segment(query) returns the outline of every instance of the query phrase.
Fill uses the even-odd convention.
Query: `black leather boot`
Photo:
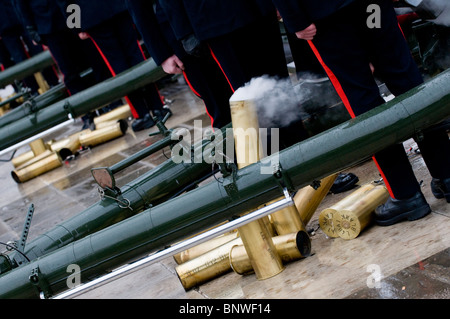
[[[442,180],[433,178],[431,182],[431,190],[433,194],[436,198],[440,199],[445,197],[446,201],[450,204],[450,178],[444,179]]]
[[[154,116],[160,121],[164,121],[163,120],[168,113],[170,113],[169,114],[168,118],[172,116],[173,115],[172,111],[168,108],[165,108],[165,107],[160,110],[154,110],[152,111]]]
[[[421,192],[417,192],[414,196],[408,199],[401,200],[389,198],[385,204],[378,206],[375,210],[375,222],[379,225],[384,226],[388,226],[404,220],[410,220],[410,221],[419,219],[427,215],[431,212],[431,209],[425,198]]]
[[[356,175],[352,173],[348,173],[344,174],[345,173],[339,173],[339,174],[332,186],[330,190],[332,193],[337,194],[351,189],[354,188],[359,179]]]
[[[148,129],[152,127],[156,124],[153,120],[150,114],[146,114],[143,118],[137,119],[132,123],[132,130],[135,132],[140,131],[146,129]]]

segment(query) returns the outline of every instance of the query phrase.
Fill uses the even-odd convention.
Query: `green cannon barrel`
[[[120,196],[116,196],[117,200],[107,197],[66,221],[56,226],[52,229],[26,244],[24,253],[28,259],[33,260],[59,248],[141,212],[145,209],[155,206],[165,201],[192,184],[210,174],[212,170],[211,165],[206,163],[200,158],[189,163],[175,163],[170,159],[159,165],[138,178],[124,185],[120,190]],[[20,266],[26,261],[21,254],[12,252],[8,257],[9,267],[1,265],[6,259],[0,260],[0,270]],[[192,156],[199,156],[211,141],[206,139],[192,146]],[[161,139],[162,145],[167,145],[167,140],[173,139],[174,144],[178,141],[175,135]],[[122,167],[129,161],[127,159],[114,165]],[[125,201],[129,206],[123,205]]]
[[[392,144],[401,142],[429,127],[450,117],[450,74],[448,71],[415,89],[373,110],[268,157],[264,160],[241,169],[221,180],[207,184],[84,238],[39,258],[0,277],[0,298],[36,298],[41,291],[47,297],[67,290],[68,266],[74,264],[81,268],[81,281],[88,281],[92,276],[96,276],[143,256],[161,249],[270,201],[282,197],[282,185],[292,185],[291,189],[296,190],[330,174],[349,167]],[[262,174],[263,167],[280,167],[275,174]]]
[[[28,100],[19,106],[11,110],[7,113],[0,117],[0,128],[20,119],[37,112],[42,109],[63,99],[68,97],[68,93],[67,88],[62,83],[55,86],[44,93]]]
[[[156,66],[153,60],[149,59],[122,73],[116,76],[89,88],[81,92],[38,111],[5,126],[0,128],[0,150],[4,149],[64,122],[70,118],[68,117],[76,118],[103,106],[128,94],[150,83],[155,82],[166,75],[161,67]]]
[[[46,50],[32,57],[17,64],[6,69],[0,73],[0,88],[13,83],[17,80],[21,80],[38,72],[46,68],[55,64],[55,63],[51,55],[50,51]]]

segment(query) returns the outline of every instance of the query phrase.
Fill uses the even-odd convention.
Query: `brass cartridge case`
[[[305,230],[305,226],[300,217],[300,214],[295,206],[290,206],[270,215],[270,220],[273,228],[277,235],[284,235],[288,234],[295,233],[301,230]],[[270,202],[263,206],[269,205],[275,202],[281,200],[279,199]],[[272,237],[276,235],[274,233]]]
[[[13,179],[18,183],[22,183],[32,179],[49,171],[61,166],[62,164],[61,159],[57,153],[52,153],[38,161],[35,161],[31,164],[27,165],[27,163],[24,167],[15,170],[11,172]],[[44,153],[40,155],[47,154]]]
[[[355,239],[361,232],[371,221],[375,208],[384,203],[389,198],[389,194],[385,186],[379,185],[365,193],[354,202],[338,210],[334,215],[335,222],[334,223],[337,234],[342,238],[347,239]]]
[[[50,150],[47,150],[42,153],[36,156],[34,156],[29,160],[23,163],[19,166],[15,169],[17,170],[20,170],[25,168],[40,161],[53,154],[54,153]]]
[[[94,122],[96,129],[98,129],[105,126],[104,123],[115,122],[127,119],[132,116],[131,110],[128,104],[125,104],[97,117],[94,118]]]
[[[48,91],[50,88],[49,84],[47,82],[41,72],[36,72],[35,74],[34,72],[34,77],[39,87],[39,94],[42,94]]]
[[[44,142],[43,139],[39,139],[32,141],[29,145],[35,157],[36,156],[37,156],[49,149],[45,142],[44,144]]]
[[[176,267],[177,274],[184,288],[187,290],[197,285],[199,285],[228,272],[232,269],[241,274],[253,272],[252,264],[241,238],[236,238],[207,252]],[[284,262],[288,262],[309,256],[311,249],[311,243],[308,234],[304,231],[271,238],[279,254]],[[232,255],[234,259],[232,263],[231,259]]]
[[[64,160],[67,156],[75,154],[81,147],[80,136],[84,134],[88,134],[92,132],[89,128],[85,130],[81,131],[71,135],[68,137],[55,142],[51,143],[50,148],[53,151],[59,153],[60,157]]]
[[[205,253],[216,248],[233,240],[238,237],[238,232],[233,232],[231,233],[222,235],[203,243],[193,247],[175,255],[174,254],[174,258],[177,264],[182,264],[200,256]]]
[[[321,211],[319,218],[319,223],[320,227],[325,234],[330,237],[335,238],[339,236],[335,227],[335,221],[334,216],[342,209],[350,205],[375,187],[373,184],[365,184],[332,206]]]
[[[33,158],[34,156],[34,154],[32,150],[25,152],[13,158],[11,161],[14,167],[16,168],[27,162]]]
[[[97,130],[101,129],[105,127],[111,126],[118,122],[119,121],[121,120],[113,120],[109,121],[99,122],[99,123],[95,125],[95,130]]]
[[[42,157],[43,156],[38,157],[38,156],[47,151],[51,149],[49,145],[42,140],[44,139],[38,139],[34,141],[32,141],[29,145],[31,150],[20,155],[12,159],[12,163],[15,168],[19,168],[20,167],[26,163],[30,164],[33,163],[29,161],[33,160],[36,156],[37,157],[39,161]],[[50,154],[47,153],[47,155],[44,155],[44,157]]]
[[[177,274],[184,288],[187,290],[197,285],[201,284],[230,271],[231,269],[229,258],[231,248],[236,245],[242,245],[242,242],[240,238],[236,238],[220,246],[182,264],[175,268]]]
[[[79,140],[82,146],[88,147],[97,145],[111,140],[124,135],[128,127],[128,125],[123,119],[112,125],[96,130],[86,133],[80,135]]]
[[[255,104],[251,100],[235,101],[230,100],[230,106],[235,145],[236,156],[238,168],[241,168],[259,161],[263,155],[262,145],[259,136],[259,123]],[[251,222],[239,228],[239,234],[252,263],[257,279],[262,280],[276,275],[285,269],[273,243],[271,234],[267,226],[270,222],[266,216],[264,218]]]
[[[320,182],[320,186],[318,189],[314,189],[312,186],[308,186],[304,187],[297,192],[294,196],[294,202],[300,216],[300,218],[303,222],[305,226],[308,224],[320,204],[327,195],[331,188],[338,175],[339,174],[334,174],[324,178]]]
[[[311,243],[310,238],[304,230],[298,232],[274,237],[273,240],[275,246],[284,263],[290,262],[309,256],[311,252]],[[253,273],[253,268],[244,246],[240,245],[234,245],[230,251],[230,265],[234,272],[241,275]]]

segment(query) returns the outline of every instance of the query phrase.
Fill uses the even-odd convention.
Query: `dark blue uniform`
[[[178,39],[183,39],[192,34],[208,45],[224,72],[231,85],[232,89],[235,90],[244,85],[254,77],[265,75],[283,77],[287,77],[288,75],[281,37],[275,9],[270,0],[165,0],[160,2],[168,17]]]
[[[0,0],[0,36],[4,45],[10,56],[14,65],[27,59],[28,56],[21,38],[24,32],[23,27],[13,7],[11,0]],[[33,77],[28,77],[22,80],[26,87],[30,88],[33,93],[37,93],[38,85]],[[7,59],[5,63],[9,63]]]
[[[65,7],[63,3],[59,0],[12,0],[15,6],[23,24],[33,40],[39,44],[45,44],[49,49],[64,77],[64,82],[70,94],[75,94],[107,78],[107,69],[103,64],[101,58],[93,46],[80,40],[76,34],[66,26]],[[90,68],[94,69],[93,76],[83,77],[80,74]]]
[[[3,71],[7,68],[14,65],[14,61],[13,61],[9,52],[7,48],[1,39],[0,40],[0,70]]]
[[[206,55],[203,57],[195,57],[187,54],[184,50],[179,40],[177,40],[165,15],[157,2],[154,10],[153,1],[145,0],[127,0],[127,4],[131,15],[135,24],[142,36],[146,46],[150,54],[157,64],[159,65],[174,54],[183,61],[185,67],[184,74],[186,80],[195,94],[203,99],[213,127],[221,128],[231,122],[229,103],[229,99],[232,95],[232,91],[220,69],[210,55]]]
[[[81,9],[81,25],[82,31],[87,32],[97,48],[101,53],[109,67],[113,76],[127,70],[145,60],[145,57],[139,45],[138,38],[138,34],[134,28],[133,23],[126,6],[125,0],[78,0],[69,2],[79,5]],[[134,117],[141,120],[145,120],[148,125],[140,125],[141,121],[135,121],[132,126],[135,131],[150,127],[155,124],[149,115],[149,110],[152,110],[154,117],[167,111],[162,109],[164,104],[156,85],[153,83],[143,88],[129,94],[127,98]]]
[[[358,0],[292,0],[273,0],[276,6],[283,18],[286,26],[292,32],[296,32],[306,28],[313,23],[324,19],[334,14],[341,9]],[[377,1],[373,1],[374,4]]]
[[[397,96],[415,87],[423,82],[421,75],[411,55],[409,48],[399,27],[396,15],[391,0],[273,0],[290,32],[302,31],[312,23],[316,24],[317,34],[309,44],[324,67],[352,117],[357,116],[385,102],[381,97],[369,64],[374,66],[376,76],[383,80],[390,91]],[[397,144],[373,156],[392,197],[412,205],[423,207],[422,213],[412,213],[407,218],[420,217],[429,211],[402,144]],[[447,133],[443,130],[434,130],[425,134],[423,141],[417,141],[422,155],[433,178],[450,181],[450,144]],[[387,225],[398,219],[391,214],[394,206],[400,207],[405,205],[391,200],[385,207],[379,223]],[[381,10],[379,27],[369,28],[367,21],[369,17],[368,5],[377,4]],[[390,213],[387,207],[391,207]]]
[[[160,4],[164,9],[178,39],[185,40],[193,34],[201,41],[206,44],[228,80],[233,91],[243,86],[254,78],[266,75],[279,78],[288,78],[288,74],[283,44],[278,20],[275,8],[270,0],[160,0]],[[279,145],[281,149],[308,137],[300,119],[287,126],[275,122],[265,123],[267,129],[278,127],[280,136]],[[266,149],[271,149],[270,144]],[[269,135],[268,141],[272,140]]]

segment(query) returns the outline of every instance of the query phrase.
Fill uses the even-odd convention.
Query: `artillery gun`
[[[66,266],[74,264],[78,265],[83,282],[89,286],[120,276],[122,272],[111,271],[124,264],[132,263],[139,267],[203,241],[230,229],[217,227],[215,232],[192,239],[186,239],[221,223],[234,227],[292,204],[292,196],[297,190],[333,173],[340,171],[368,158],[375,152],[413,136],[448,118],[450,98],[450,73],[446,70],[419,87],[368,113],[340,124],[282,151],[274,161],[275,155],[240,170],[231,162],[222,163],[219,167],[222,177],[196,189],[198,182],[215,173],[211,168],[212,159],[177,164],[168,160],[141,178],[119,189],[115,186],[114,175],[119,170],[162,147],[178,144],[180,140],[161,127],[164,138],[148,150],[144,150],[128,161],[106,168],[93,169],[93,173],[106,196],[101,201],[78,216],[70,228],[56,227],[51,236],[45,235],[28,244],[19,243],[14,254],[0,254],[0,297],[5,298],[17,298],[54,297],[68,289],[67,281],[70,277]],[[101,104],[125,94],[128,90],[125,79],[137,79],[131,83],[139,87],[141,81],[153,81],[163,73],[146,62],[137,68],[137,75],[126,74],[124,78],[101,85],[86,93],[69,101],[70,114],[78,116],[95,107],[93,102],[97,88]],[[211,139],[197,144],[189,150],[189,154],[205,154],[204,150],[209,146],[209,151],[220,149],[223,145]],[[280,197],[284,199],[278,201],[267,209],[258,210],[247,219],[237,216]],[[57,123],[67,119],[67,112],[61,112],[61,102],[53,109]],[[271,167],[272,174],[260,174],[262,167]],[[222,130],[222,144],[226,141],[228,126]],[[130,267],[125,270],[130,272],[136,268]],[[25,138],[21,135],[16,141]],[[44,125],[36,131],[45,129]],[[105,277],[95,278],[110,273]]]
[[[13,267],[8,256],[2,255],[2,268],[7,270],[0,277],[0,296],[4,298],[32,298],[41,295],[47,297],[55,296],[68,289],[67,280],[69,276],[67,265],[78,264],[83,282],[88,282],[94,277],[100,276],[126,263],[135,261],[152,253],[164,252],[166,249],[172,253],[171,247],[191,236],[223,222],[237,220],[239,215],[281,197],[287,197],[275,203],[269,211],[290,205],[292,193],[316,180],[351,166],[392,144],[403,141],[444,120],[450,115],[450,72],[446,71],[420,86],[373,110],[299,143],[256,163],[238,170],[232,165],[226,165],[225,176],[144,211],[35,259],[23,262],[20,267]],[[273,174],[260,174],[264,166],[272,167]],[[259,214],[268,214],[266,209]]]

